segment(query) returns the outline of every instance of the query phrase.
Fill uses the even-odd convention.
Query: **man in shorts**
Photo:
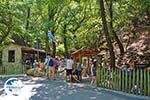
[[[70,82],[72,78],[72,73],[73,61],[71,57],[68,57],[67,61],[66,59],[66,81],[68,81],[68,77]]]

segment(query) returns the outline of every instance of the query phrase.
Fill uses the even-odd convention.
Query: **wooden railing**
[[[17,64],[13,65],[6,65],[8,66],[4,65],[6,66],[1,65],[0,68],[0,75],[11,75],[15,74],[13,75],[20,74],[24,74],[25,72],[25,66],[22,64]]]
[[[130,93],[137,95],[141,95],[150,96],[150,71],[147,70],[142,68],[137,68],[132,70],[130,69],[126,69],[128,68],[124,69],[114,68],[110,70],[107,69],[103,67],[99,67],[97,70],[97,86],[105,88],[107,88],[111,89],[125,92]]]

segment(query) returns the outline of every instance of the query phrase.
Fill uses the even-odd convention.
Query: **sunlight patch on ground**
[[[79,87],[85,87],[86,85],[82,83],[67,83],[69,87],[70,86],[73,85]]]
[[[10,95],[6,95],[4,92],[1,96],[0,94],[0,100],[29,100],[29,98],[37,93],[36,91],[33,91],[33,88],[37,88],[41,86],[43,84],[33,84],[31,83],[30,82],[29,80],[22,83],[24,83],[24,86],[21,91],[22,91],[19,96]],[[29,85],[26,84],[29,83],[30,83]],[[36,80],[38,79],[33,79]]]

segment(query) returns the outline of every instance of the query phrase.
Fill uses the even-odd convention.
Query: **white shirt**
[[[68,69],[72,69],[73,61],[72,59],[67,59],[66,64],[67,65],[66,68]]]

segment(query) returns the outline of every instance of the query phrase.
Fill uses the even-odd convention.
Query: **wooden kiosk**
[[[82,64],[83,59],[87,59],[88,63],[88,73],[90,73],[90,62],[91,64],[90,58],[94,57],[98,57],[96,56],[101,52],[97,49],[87,48],[82,48],[78,50],[77,50],[74,52],[72,54],[73,59],[76,64],[77,59],[79,59]],[[75,64],[74,67],[75,69]]]

